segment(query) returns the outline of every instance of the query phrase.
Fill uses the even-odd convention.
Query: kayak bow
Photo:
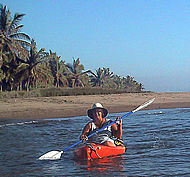
[[[126,147],[124,146],[118,146],[114,147],[102,145],[92,144],[87,144],[83,146],[78,148],[79,149],[74,150],[74,155],[76,159],[85,160],[89,160],[102,158],[112,156],[121,155],[119,154],[124,154],[126,151]]]

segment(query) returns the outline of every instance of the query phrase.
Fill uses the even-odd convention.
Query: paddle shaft
[[[97,131],[93,133],[88,136],[87,137],[89,138],[96,134],[100,132],[111,125],[117,123],[115,122],[119,121],[124,118],[142,109],[146,107],[150,104],[156,99],[154,98],[150,100],[141,105],[134,110],[130,112],[129,112],[121,117],[119,119],[112,122],[104,127],[101,128]],[[63,152],[64,152],[73,147],[82,142],[82,140],[79,141],[67,148],[62,151]]]
[[[150,104],[156,99],[154,98],[146,102],[145,103],[138,107],[134,110],[130,112],[129,112],[121,117],[117,120],[114,121],[107,125],[108,126],[103,127],[97,131],[93,133],[88,136],[87,137],[89,138],[105,129],[106,128],[110,126],[118,121],[119,121],[124,118],[132,114],[133,113],[134,113],[146,107]],[[67,148],[62,151],[63,152],[64,152],[73,147],[77,145],[83,141],[81,140],[79,141]]]
[[[60,159],[61,156],[63,152],[64,152],[73,147],[82,142],[82,140],[79,141],[67,148],[62,151],[51,151],[45,154],[38,158],[41,160],[53,160]],[[103,127],[97,131],[89,135],[88,138],[89,138],[103,130],[109,126],[110,126],[118,121],[119,121],[125,117],[126,117],[146,107],[152,103],[155,99],[156,98],[154,98],[150,100],[141,105],[134,110],[124,115],[117,120],[114,121],[107,125],[108,126]]]
[[[93,133],[86,137],[88,137],[89,138],[96,134],[100,132],[106,128],[110,126],[120,120],[132,114],[134,112],[132,111],[128,113],[119,118],[119,119],[112,122],[104,127],[103,127],[97,131]],[[73,147],[77,145],[83,141],[81,140],[79,141],[67,148],[62,151],[64,152]]]

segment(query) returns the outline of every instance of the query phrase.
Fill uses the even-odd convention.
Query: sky
[[[56,53],[67,63],[72,63],[73,59],[80,58],[81,64],[83,64],[86,70],[90,69],[94,72],[99,68],[109,68],[115,74],[125,77],[129,75],[144,86],[144,91],[165,92],[183,92],[190,91],[190,0],[95,0],[1,0],[1,4],[6,5],[10,11],[12,16],[16,13],[26,14],[21,22],[24,26],[22,30],[37,42],[38,49],[43,48],[47,51],[51,50]]]

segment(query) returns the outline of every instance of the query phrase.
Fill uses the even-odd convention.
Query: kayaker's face
[[[103,114],[101,109],[96,109],[93,113],[94,121],[100,121],[101,123],[102,119],[102,116]]]

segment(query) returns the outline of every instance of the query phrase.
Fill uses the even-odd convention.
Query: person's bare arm
[[[111,128],[112,126],[112,132],[113,136],[114,136],[119,139],[121,139],[123,131],[122,130],[122,120],[121,120],[117,122],[117,126],[116,124],[112,124]],[[121,117],[116,118],[118,119]]]
[[[86,125],[85,126],[80,137],[80,138],[83,142],[89,139],[88,138],[87,136],[91,129],[91,123],[89,123]]]

